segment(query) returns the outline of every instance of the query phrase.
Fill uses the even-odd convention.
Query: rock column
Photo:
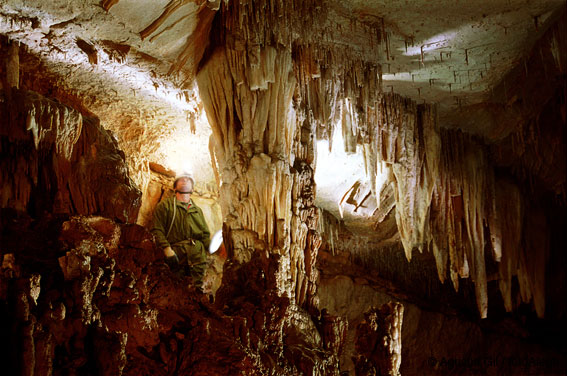
[[[260,293],[264,290],[274,291],[280,297],[288,298],[301,305],[314,295],[316,271],[313,267],[320,239],[316,231],[317,213],[313,204],[313,161],[307,151],[302,152],[301,133],[298,129],[299,119],[293,105],[293,95],[296,88],[296,80],[293,73],[293,63],[290,51],[273,47],[265,47],[252,54],[235,48],[221,47],[216,49],[198,74],[199,89],[213,132],[216,162],[221,176],[221,204],[225,220],[224,231],[225,241],[230,257],[229,269],[237,269],[257,258],[261,270],[239,276]],[[250,291],[235,291],[241,287],[224,285],[231,295],[247,295]],[[305,136],[303,145],[312,146],[313,139]]]

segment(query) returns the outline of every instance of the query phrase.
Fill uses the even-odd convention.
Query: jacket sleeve
[[[171,245],[169,243],[167,240],[166,235],[168,223],[167,222],[167,211],[166,207],[165,202],[160,202],[162,203],[158,204],[154,212],[153,219],[153,226],[151,231],[154,235],[156,240],[156,244],[163,249]]]

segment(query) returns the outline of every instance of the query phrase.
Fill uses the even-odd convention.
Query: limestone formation
[[[140,203],[140,192],[133,184],[129,176],[124,154],[117,149],[117,143],[110,133],[100,127],[97,119],[85,118],[76,110],[30,91],[17,90],[12,92],[12,102],[5,102],[2,111],[3,122],[1,130],[3,154],[12,158],[2,158],[2,174],[0,175],[2,187],[2,207],[23,211],[30,210],[38,214],[44,211],[56,214],[99,214],[124,222],[131,222],[136,220]]]
[[[401,303],[389,303],[384,305],[379,309],[374,308],[368,311],[365,315],[365,320],[357,328],[356,349],[359,354],[355,361],[356,375],[384,375],[393,376],[400,375],[399,370],[401,362],[401,334],[403,313],[404,309]]]
[[[0,361],[16,374],[191,375],[496,374],[561,374],[565,370],[566,300],[566,127],[567,15],[564,0],[387,1],[333,0],[132,0],[75,1],[4,0],[0,6],[0,334],[7,339],[0,347]],[[174,175],[181,170],[191,170],[196,178],[192,201],[202,208],[212,233],[222,229],[224,244],[217,253],[209,255],[203,293],[193,287],[189,278],[172,275],[149,231],[155,205],[171,194]]]
[[[232,307],[215,308],[208,297],[194,288],[187,277],[179,278],[171,273],[148,230],[133,223],[133,216],[122,218],[115,214],[129,210],[116,206],[117,211],[100,211],[101,216],[88,215],[97,213],[96,199],[100,197],[111,202],[128,199],[129,190],[113,189],[111,183],[123,177],[121,169],[103,168],[96,158],[121,154],[114,142],[107,142],[106,133],[89,120],[76,130],[75,146],[56,148],[57,130],[77,127],[73,117],[58,117],[51,130],[55,135],[42,131],[51,117],[43,116],[37,126],[39,155],[48,160],[90,161],[88,173],[75,175],[60,173],[61,185],[53,187],[67,187],[75,182],[108,187],[93,193],[94,198],[86,197],[93,211],[58,211],[49,206],[49,196],[33,189],[20,201],[10,197],[2,209],[2,235],[3,259],[0,280],[0,298],[10,309],[2,309],[2,329],[12,347],[3,351],[2,360],[9,370],[24,374],[59,374],[67,368],[77,373],[115,375],[211,373],[218,374],[260,374],[268,372],[291,375],[302,374],[338,375],[338,359],[343,345],[346,321],[329,314],[312,316],[284,295],[279,295],[276,286],[257,285],[245,293],[258,293],[262,301],[237,301],[237,295],[223,301]],[[296,263],[307,277],[297,286],[307,286],[316,279],[315,262],[320,241],[315,233],[304,234],[305,263],[301,257]],[[274,265],[259,252],[253,252],[243,275],[251,278],[247,285],[237,284],[232,287],[250,288],[253,281],[277,274]],[[8,129],[24,133],[19,139],[10,138],[12,131],[3,134],[2,145],[29,144],[28,150],[35,150],[34,135],[21,132],[17,122],[11,122]],[[29,202],[52,211],[50,215],[36,214],[24,205]],[[37,159],[29,158],[23,171],[33,171]],[[29,96],[49,105],[49,101],[29,91]],[[313,292],[302,287],[303,301]],[[82,139],[91,140],[90,148],[83,147]],[[22,234],[28,239],[23,242],[19,238]],[[3,163],[10,163],[12,159],[3,159]]]

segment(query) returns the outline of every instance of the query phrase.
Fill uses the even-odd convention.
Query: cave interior
[[[567,375],[567,207],[566,186],[567,162],[567,8],[564,0],[49,0],[4,0],[0,2],[0,330],[1,336],[0,365],[12,375]],[[150,231],[155,205],[172,194],[175,174],[190,170],[196,179],[192,200],[201,208],[212,233],[222,231],[223,245],[209,256],[203,292],[188,277],[173,275]]]

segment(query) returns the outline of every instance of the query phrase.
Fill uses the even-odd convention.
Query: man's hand
[[[164,253],[166,257],[169,257],[176,256],[175,252],[173,250],[169,245],[168,247],[164,248]]]
[[[179,260],[177,254],[172,250],[173,249],[169,246],[164,249],[165,259],[165,261],[170,268],[174,268],[179,264]]]

